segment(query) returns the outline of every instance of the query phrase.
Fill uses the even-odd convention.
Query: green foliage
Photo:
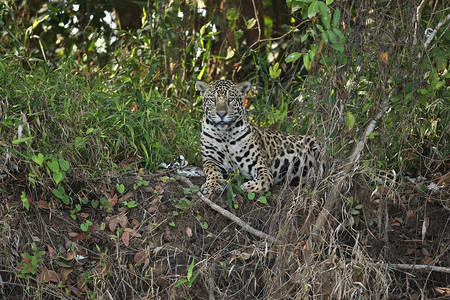
[[[177,287],[186,283],[189,288],[191,288],[195,280],[198,276],[201,273],[197,272],[195,273],[193,272],[195,263],[195,259],[193,258],[189,266],[187,274],[185,279],[183,279],[177,282],[175,286]]]
[[[116,184],[116,188],[119,193],[122,194],[123,194],[125,190],[125,186],[122,184]]]
[[[80,229],[84,232],[87,232],[89,228],[90,227],[94,224],[89,220],[87,220],[80,225]]]
[[[38,249],[35,243],[32,243],[31,245],[33,253],[31,254],[27,252],[23,253],[22,254],[23,259],[19,264],[20,269],[21,267],[20,274],[17,274],[17,277],[27,279],[29,279],[33,277],[30,275],[36,275],[37,269],[39,265],[42,261],[42,256],[46,253],[43,251],[38,251]]]
[[[24,208],[25,208],[28,212],[30,208],[30,204],[25,191],[22,191],[20,198]]]

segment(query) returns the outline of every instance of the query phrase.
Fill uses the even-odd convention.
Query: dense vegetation
[[[355,253],[342,246],[341,242],[357,251],[359,233],[374,241],[371,247],[391,249],[385,224],[396,226],[387,212],[388,205],[392,210],[390,216],[414,213],[411,239],[426,235],[418,229],[433,217],[447,219],[425,243],[414,247],[427,254],[414,256],[412,263],[448,266],[449,219],[448,183],[449,149],[449,73],[450,13],[444,1],[365,1],[271,0],[176,1],[22,1],[0,1],[0,195],[5,201],[0,204],[0,296],[19,294],[25,297],[105,297],[108,287],[123,296],[164,298],[180,289],[185,297],[206,298],[215,292],[217,297],[242,299],[238,290],[243,289],[247,298],[330,295],[356,299],[370,291],[381,297],[388,297],[386,290],[400,296],[417,294],[423,298],[445,295],[434,288],[449,285],[449,274],[414,281],[410,287],[392,286],[386,270],[370,264],[374,260],[393,262],[385,250],[361,251],[363,259],[342,269],[338,276],[350,275],[341,287],[325,292],[325,282],[313,284],[316,275],[306,270],[295,278],[291,254],[301,252],[297,243],[308,238],[300,220],[293,222],[273,196],[277,213],[265,208],[235,206],[236,212],[276,236],[287,225],[297,225],[296,230],[286,233],[283,251],[273,246],[270,251],[283,253],[279,258],[243,257],[248,248],[231,249],[235,258],[216,258],[211,269],[205,257],[226,244],[202,244],[177,256],[173,249],[185,249],[186,230],[180,225],[175,226],[176,209],[199,224],[197,235],[220,234],[222,229],[199,220],[215,220],[214,215],[198,203],[194,205],[195,192],[189,190],[163,197],[163,190],[168,190],[174,179],[161,170],[161,163],[173,163],[181,154],[192,164],[200,166],[199,140],[201,101],[195,90],[195,80],[231,79],[235,81],[250,80],[254,86],[248,97],[248,112],[257,125],[298,134],[312,134],[324,141],[331,176],[350,156],[371,120],[385,108],[375,129],[369,134],[361,156],[347,176],[354,186],[346,192],[339,191],[342,210],[334,214],[335,221],[347,228],[342,238],[333,236],[317,249],[306,249],[297,259],[298,265],[317,263],[317,274],[327,271],[324,257],[316,253],[338,247],[342,257],[355,258]],[[72,251],[88,256],[93,267],[74,265],[65,252],[67,243],[37,235],[28,223],[24,228],[13,221],[36,216],[40,227],[51,231],[61,229],[50,220],[53,213],[72,222],[57,239],[73,240]],[[423,186],[391,188],[372,187],[369,182],[389,169],[421,175],[443,187],[437,196]],[[325,179],[315,190],[287,197],[312,201],[319,194],[326,199],[328,186]],[[180,242],[162,254],[155,250],[159,232],[167,242]],[[157,267],[159,256],[181,257],[173,268]],[[155,212],[154,199],[175,201],[174,208]],[[130,251],[129,237],[149,236],[150,248],[135,244]],[[106,269],[108,251],[117,253],[121,268]],[[233,235],[234,245],[252,245],[251,234],[242,241]],[[154,213],[151,230],[144,226],[147,215],[142,212]],[[313,220],[321,204],[316,204],[306,215]],[[195,281],[192,272],[195,257],[197,273],[204,279]],[[114,218],[122,220],[124,215],[130,220],[117,228]],[[370,197],[381,190],[381,199],[375,205]],[[206,294],[201,295],[189,289],[193,283]],[[105,223],[112,232],[115,238],[105,237]],[[15,235],[20,239],[16,248],[9,247]],[[165,280],[158,281],[148,274],[154,271]],[[262,220],[271,220],[282,225],[276,228]],[[438,213],[426,211],[427,201]],[[233,272],[236,257],[243,261]],[[352,284],[352,276],[366,288]],[[121,278],[130,284],[117,283],[114,278]],[[421,199],[411,207],[412,197]],[[409,275],[394,273],[400,279]],[[277,289],[289,282],[293,286]],[[371,228],[379,233],[371,237]],[[151,250],[153,258],[143,253]]]

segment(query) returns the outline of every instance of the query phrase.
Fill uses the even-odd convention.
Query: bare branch
[[[423,45],[424,49],[425,50],[426,50],[434,37],[442,26],[450,20],[450,14],[449,14],[444,18],[442,19],[434,29],[428,36],[426,40]]]
[[[422,265],[406,264],[378,263],[376,265],[387,267],[391,269],[395,269],[416,270],[421,270],[439,272],[445,273],[449,273],[450,275],[450,267],[443,267],[427,265]]]
[[[269,235],[250,226],[241,219],[227,210],[226,210],[215,204],[209,199],[199,192],[197,194],[200,198],[200,199],[214,210],[235,223],[241,227],[241,228],[255,236],[259,237],[268,241],[272,243],[276,242],[276,240],[273,236]],[[194,184],[187,178],[182,176],[174,175],[175,178],[184,182],[190,187]]]
[[[414,15],[413,16],[414,32],[413,45],[415,46],[417,43],[417,37],[419,26],[420,21],[422,13],[423,8],[426,3],[429,0],[422,0],[422,1],[419,5],[416,10],[416,14]]]

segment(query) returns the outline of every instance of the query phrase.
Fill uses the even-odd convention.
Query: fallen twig
[[[450,273],[450,267],[443,267],[428,265],[422,265],[406,264],[402,264],[382,263],[377,263],[376,265],[387,267],[391,269],[395,269],[416,270],[422,270],[438,272],[446,273]]]
[[[203,193],[198,192],[197,194],[200,198],[200,199],[214,210],[232,221],[238,225],[243,229],[251,234],[266,240],[273,243],[277,240],[274,237],[256,229],[250,226],[241,219],[227,210],[226,210],[215,204],[209,199],[202,194]],[[178,175],[174,175],[175,178],[184,182],[190,187],[194,185],[192,183],[188,178]]]

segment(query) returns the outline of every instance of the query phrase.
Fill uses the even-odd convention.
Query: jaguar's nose
[[[225,119],[223,118],[227,115],[227,111],[225,110],[219,110],[221,111],[216,111],[216,113],[221,119]]]

